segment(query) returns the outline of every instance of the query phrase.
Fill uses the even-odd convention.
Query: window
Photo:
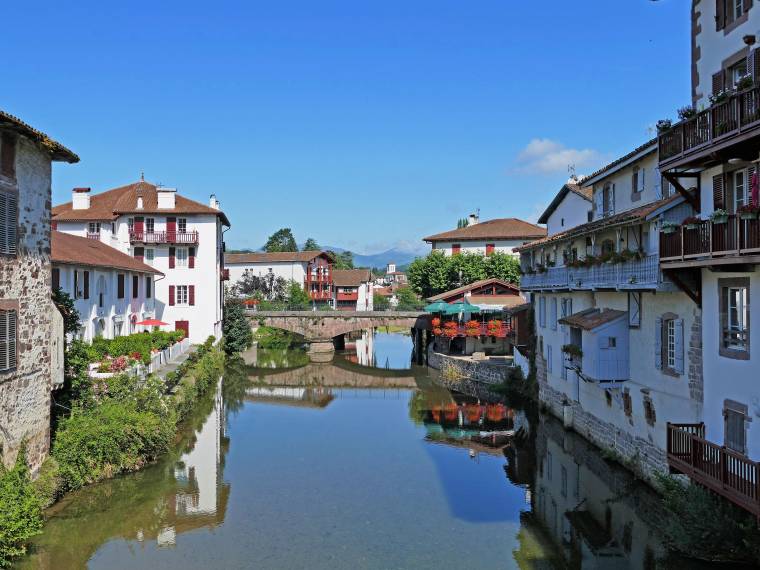
[[[589,210],[587,213],[587,222],[589,222],[593,221],[593,211]]]
[[[639,328],[641,324],[641,308],[642,296],[641,292],[628,292],[628,308],[629,328]]]
[[[632,193],[636,193],[640,191],[639,188],[639,169],[638,167],[634,167],[632,175]]]
[[[602,255],[609,255],[613,253],[614,251],[614,242],[610,239],[606,239],[602,242],[601,251]]]
[[[675,368],[675,319],[670,319],[665,321],[665,362],[667,367],[673,369]]]
[[[746,58],[742,58],[739,62],[732,66],[728,69],[730,85],[733,87],[736,87],[742,77],[746,76],[748,72]],[[740,3],[741,3],[741,0],[736,0]]]
[[[607,343],[606,348],[611,349],[615,349],[617,345],[616,341],[616,337],[607,337]]]
[[[18,196],[16,192],[8,191],[0,191],[0,254],[16,256],[17,250]]]
[[[177,220],[177,224],[178,232],[181,233],[186,233],[187,231],[187,219],[185,218],[178,218]]]
[[[52,271],[52,288],[54,291],[60,288],[60,269],[58,268],[53,268]]]
[[[546,324],[546,298],[542,296],[539,299],[539,323],[541,328],[545,328]]]
[[[78,299],[82,298],[82,293],[80,289],[80,285],[79,272],[78,270],[74,270],[73,274],[74,288],[74,299]]]
[[[656,319],[655,362],[656,368],[665,372],[670,375],[680,375],[684,373],[684,356],[683,337],[684,321],[676,315],[672,313],[668,313]]]
[[[125,299],[125,274],[117,274],[117,299]]]
[[[563,497],[567,497],[568,481],[568,475],[566,467],[563,464],[561,467],[561,494]]]
[[[16,334],[17,312],[14,310],[0,310],[0,371],[4,372],[12,370],[16,368],[17,351]]]
[[[625,415],[630,417],[632,414],[632,399],[630,393],[628,389],[623,389],[622,396],[623,408]]]
[[[117,223],[113,222],[110,224],[111,228],[111,234],[116,234],[116,224]]]
[[[747,422],[751,420],[748,414],[748,406],[732,400],[725,400],[723,413],[724,417],[724,445],[728,448],[742,454],[746,454],[747,450]]]
[[[609,184],[609,183],[604,186],[602,190],[601,196],[602,216],[608,216],[614,213],[614,191],[615,189],[614,184]]]
[[[155,230],[155,219],[153,218],[146,218],[145,221],[145,232],[148,233],[153,233]]]
[[[749,279],[718,280],[721,286],[721,302],[723,306],[721,311],[722,329],[722,339],[721,348],[731,351],[747,353],[749,349]]]
[[[558,321],[557,312],[557,298],[555,297],[550,300],[550,326],[552,330],[557,330],[557,319]]]
[[[651,398],[648,394],[643,397],[643,402],[644,416],[647,423],[652,427],[656,422],[656,415],[653,403]]]
[[[139,290],[139,276],[133,274],[132,279],[132,298],[138,298]]]
[[[188,248],[177,248],[175,253],[176,257],[176,267],[188,267]]]
[[[176,305],[187,305],[189,302],[188,285],[177,285],[176,288]]]
[[[591,238],[592,237],[586,237],[585,240],[585,254],[586,256],[590,256],[594,254],[593,247],[593,242]]]
[[[736,212],[741,207],[747,203],[747,194],[745,180],[745,170],[740,170],[733,173],[732,175],[734,202],[734,211]]]
[[[128,227],[128,231],[131,233],[133,231],[134,227],[134,218],[128,218],[127,223]]]
[[[11,179],[15,179],[16,147],[16,143],[17,137],[8,132],[5,132],[0,135],[0,174]]]
[[[733,0],[733,12],[734,20],[738,20],[743,15],[744,11],[744,7],[743,5],[745,0]],[[745,68],[746,70],[746,63]]]
[[[457,243],[456,244],[452,244],[452,255],[460,254],[461,252],[461,244]]]
[[[145,297],[148,299],[152,298],[152,278],[148,276],[146,276],[145,281]]]
[[[155,257],[155,250],[150,248],[144,250],[144,262],[149,265],[153,265]]]
[[[564,227],[564,218],[561,218],[561,226]]]
[[[100,234],[100,231],[101,227],[99,222],[90,222],[88,225],[88,233],[91,234]]]

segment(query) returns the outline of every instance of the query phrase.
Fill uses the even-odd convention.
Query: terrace
[[[157,244],[187,244],[191,245],[198,244],[198,231],[187,232],[169,231],[156,231],[152,232],[146,231],[131,230],[129,233],[130,243]]]
[[[725,262],[736,261],[735,257],[741,257],[740,261],[754,261],[741,256],[760,254],[760,221],[756,217],[743,219],[741,215],[730,214],[721,219],[715,220],[701,220],[680,226],[672,231],[662,231],[660,237],[660,261],[664,264],[689,261],[696,265],[708,265]]]
[[[660,275],[657,254],[651,254],[638,259],[631,259],[624,262],[613,263],[605,262],[594,262],[587,266],[577,266],[547,267],[533,273],[527,272],[521,277],[521,290],[586,290],[607,289],[624,290],[629,289],[638,290],[644,288],[656,289],[660,282]],[[580,263],[586,263],[582,259]]]

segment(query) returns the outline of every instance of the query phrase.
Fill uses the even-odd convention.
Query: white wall
[[[568,192],[564,198],[548,218],[547,227],[548,235],[552,235],[586,223],[588,222],[588,213],[592,208],[592,203],[573,192]]]
[[[760,334],[751,329],[760,330],[760,276],[755,273],[716,273],[706,269],[702,271],[703,317],[703,336],[704,396],[705,404],[704,417],[707,439],[720,445],[724,444],[724,428],[723,407],[725,398],[747,405],[752,421],[748,422],[747,440],[749,457],[754,460],[760,460],[760,364]],[[719,347],[721,331],[718,280],[735,277],[750,277],[750,319],[750,341],[749,360],[739,360],[719,355]]]
[[[229,269],[230,275],[229,283],[232,287],[241,279],[246,271],[250,271],[255,275],[260,276],[265,276],[271,270],[275,277],[282,277],[288,281],[294,281],[304,288],[307,266],[307,262],[276,262],[254,263],[231,263],[227,259],[224,266]]]
[[[452,245],[456,243],[461,244],[461,253],[476,253],[484,256],[486,252],[486,244],[493,243],[495,247],[495,252],[517,255],[511,250],[515,247],[521,246],[531,240],[481,240],[461,241],[453,240],[451,241],[445,241],[435,242],[432,246],[432,250],[441,250],[448,256],[452,255]]]
[[[634,208],[640,207],[648,203],[661,199],[662,195],[661,180],[658,170],[658,154],[656,149],[640,159],[633,160],[612,174],[593,184],[594,220],[602,218],[602,212],[598,210],[599,198],[597,197],[608,183],[614,185],[614,213],[619,213]],[[643,192],[633,194],[633,180],[632,176],[635,167],[639,167],[639,179],[644,174],[644,183]]]

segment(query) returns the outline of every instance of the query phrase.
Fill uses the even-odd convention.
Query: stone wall
[[[428,351],[428,365],[433,368],[441,371],[443,377],[456,378],[467,378],[488,384],[500,384],[506,381],[507,375],[507,366],[484,361],[475,361],[446,355],[436,352],[430,347]]]
[[[14,462],[22,444],[26,444],[28,460],[33,471],[37,470],[48,453],[51,398],[53,335],[63,335],[63,329],[53,331],[53,311],[57,310],[51,302],[50,277],[51,273],[50,256],[51,161],[49,156],[24,137],[20,137],[17,144],[16,181],[0,177],[0,183],[7,189],[18,190],[18,251],[16,257],[5,257],[0,260],[0,307],[17,311],[17,366],[15,370],[0,375],[0,441],[2,445],[2,461],[7,467]],[[56,324],[60,327],[62,320],[56,319]]]

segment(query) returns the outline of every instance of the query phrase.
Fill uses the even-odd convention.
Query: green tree
[[[488,256],[484,256],[472,253],[467,253],[451,256],[445,256],[441,251],[434,251],[425,258],[418,258],[411,263],[407,271],[409,283],[413,290],[425,298],[486,278],[496,278],[519,284],[519,260],[510,254],[502,253],[494,253]]]
[[[74,304],[74,301],[71,296],[60,288],[53,290],[52,300],[62,315],[64,320],[64,333],[76,333],[80,327],[80,316]]]
[[[311,238],[307,238],[307,239],[303,247],[304,252],[305,251],[317,251],[321,249],[319,245],[315,239]]]
[[[31,483],[24,450],[19,452],[14,468],[8,471],[0,464],[0,568],[5,568],[10,566],[12,558],[23,555],[26,551],[25,543],[32,537],[40,533],[43,525],[43,517],[41,500]]]
[[[265,251],[270,252],[294,252],[298,251],[296,241],[290,228],[281,228],[269,237],[264,247]]]
[[[345,251],[340,253],[337,253],[333,251],[328,251],[328,253],[334,260],[334,268],[343,270],[344,269],[354,269],[353,258],[353,253],[349,251]]]
[[[225,352],[229,355],[241,352],[245,350],[251,346],[253,338],[251,327],[246,317],[242,303],[234,301],[228,301],[225,305],[224,309],[223,330]]]
[[[397,290],[397,294],[398,302],[397,309],[402,310],[417,310],[421,309],[424,303],[411,287],[402,287]]]
[[[385,310],[389,308],[390,304],[389,299],[386,297],[377,293],[373,293],[373,310]]]
[[[288,290],[287,303],[290,308],[304,309],[308,309],[311,301],[306,291],[295,281],[291,281]]]

